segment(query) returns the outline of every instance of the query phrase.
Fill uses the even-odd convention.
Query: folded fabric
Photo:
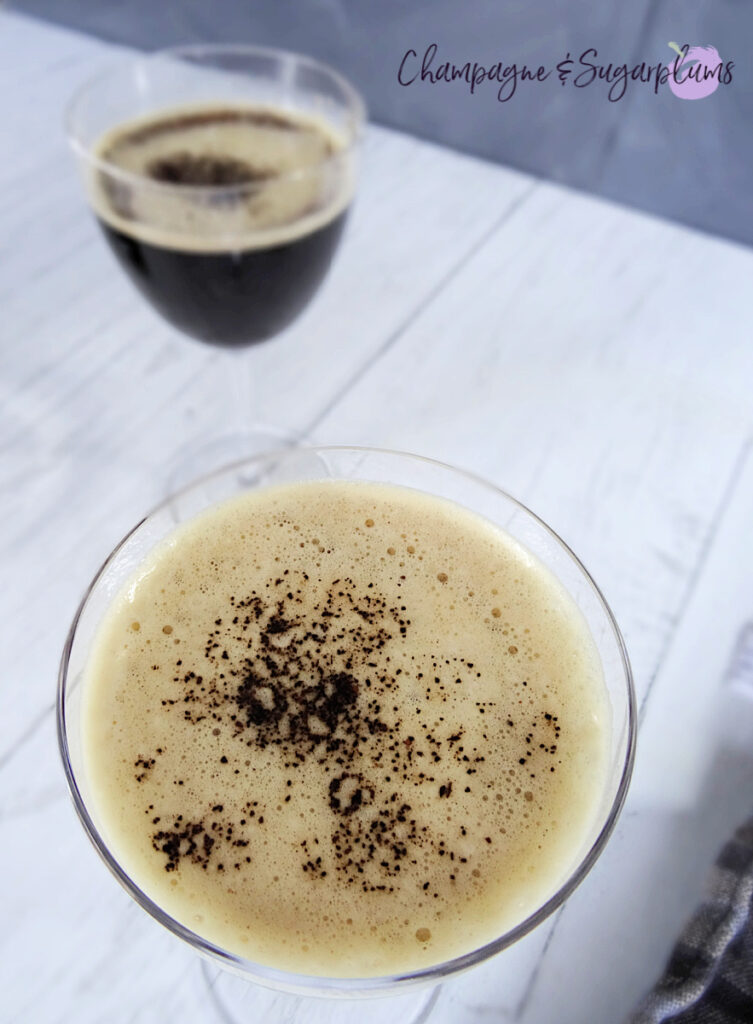
[[[739,829],[722,851],[711,873],[707,897],[686,926],[673,952],[664,975],[636,1012],[629,1019],[629,1024],[659,1024],[666,1021],[672,1024],[753,1024],[753,820]]]

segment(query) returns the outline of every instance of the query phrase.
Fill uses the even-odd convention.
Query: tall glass
[[[628,658],[617,625],[601,593],[576,556],[536,515],[504,492],[474,476],[428,459],[395,452],[349,447],[328,447],[274,452],[219,470],[180,492],[149,514],[119,543],[92,582],[75,617],[62,657],[57,704],[59,741],[67,779],[80,820],[105,863],[128,892],[151,915],[206,958],[225,969],[212,979],[213,995],[228,1020],[352,1020],[414,1020],[433,995],[426,989],[499,953],[536,927],[557,909],[585,877],[606,844],[624,801],[633,764],[636,722],[635,698]],[[557,578],[580,610],[598,651],[610,707],[606,780],[598,812],[564,881],[534,912],[489,943],[446,962],[389,977],[341,978],[303,976],[248,961],[216,945],[171,917],[145,893],[120,864],[117,852],[105,842],[93,803],[82,753],[81,716],[83,675],[97,629],[113,598],[148,554],[179,523],[187,522],[217,502],[267,485],[320,479],[370,482],[400,485],[455,502],[503,529],[533,555]],[[352,1001],[367,996],[389,996],[387,1002],[380,1000],[354,1008]],[[311,996],[326,1000],[324,1004],[298,998]],[[256,986],[276,990],[275,996]],[[239,983],[238,976],[256,984]]]
[[[204,453],[215,465],[269,446],[277,432],[251,427],[253,367],[244,349],[277,336],[302,314],[323,282],[339,244],[355,191],[365,107],[356,90],[332,68],[299,54],[251,46],[207,45],[174,48],[123,61],[91,79],[73,97],[66,116],[67,135],[76,155],[88,201],[120,266],[154,309],[183,334],[200,342],[236,352],[226,360],[223,402],[237,405],[231,434],[240,435]]]

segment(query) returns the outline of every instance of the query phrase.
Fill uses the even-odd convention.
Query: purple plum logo
[[[688,46],[681,47],[676,43],[670,41],[669,46],[678,55],[673,63],[667,80],[670,89],[679,99],[696,100],[711,95],[718,87],[722,79],[723,63],[716,48],[712,46]]]

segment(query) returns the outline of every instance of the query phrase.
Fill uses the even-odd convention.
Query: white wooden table
[[[728,834],[753,806],[753,252],[382,129],[369,130],[358,204],[331,276],[311,310],[285,337],[249,353],[259,379],[255,418],[323,441],[367,443],[416,451],[476,470],[537,510],[578,551],[609,599],[631,650],[643,730],[633,787],[615,836],[590,876],[561,912],[512,950],[444,986],[429,1019],[434,1024],[516,1021],[525,1024],[619,1023],[659,973],[679,929],[699,898],[706,869]],[[129,901],[100,862],[76,820],[63,781],[54,734],[53,697],[60,650],[78,599],[110,546],[164,493],[166,468],[185,443],[222,434],[221,355],[183,339],[156,318],[117,270],[85,206],[61,129],[63,106],[75,87],[114,55],[103,43],[0,11],[0,478],[3,575],[0,620],[5,671],[0,690],[0,1019],[27,1022],[210,1022],[215,1019],[196,980],[195,956]]]

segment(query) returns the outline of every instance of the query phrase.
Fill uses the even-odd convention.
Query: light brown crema
[[[598,654],[579,611],[552,575],[504,532],[453,503],[395,486],[326,481],[272,487],[219,505],[178,529],[149,556],[109,610],[100,628],[84,680],[85,759],[96,819],[116,858],[141,888],[170,915],[211,942],[251,960],[300,973],[344,977],[392,974],[432,965],[475,949],[523,920],[557,890],[585,850],[604,790],[609,710]]]
[[[90,198],[96,214],[111,227],[146,242],[190,252],[239,251],[292,242],[330,223],[349,205],[354,189],[354,152],[332,125],[323,119],[276,107],[220,104],[173,107],[121,124],[105,134],[93,148],[94,163],[88,184]]]

